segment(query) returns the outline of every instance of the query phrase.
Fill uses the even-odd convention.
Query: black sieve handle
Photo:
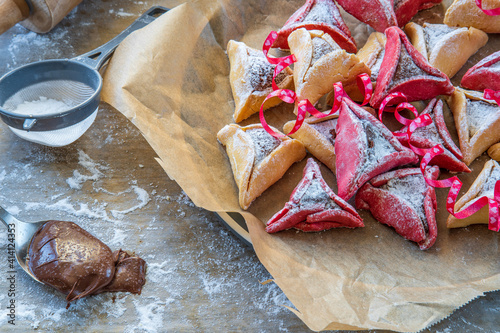
[[[128,27],[110,41],[95,49],[72,59],[90,66],[97,70],[99,70],[102,66],[109,58],[120,43],[130,34],[135,31],[144,27],[169,10],[170,9],[160,6],[152,7],[138,18]]]

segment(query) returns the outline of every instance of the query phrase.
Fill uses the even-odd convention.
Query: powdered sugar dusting
[[[311,64],[313,64],[323,56],[333,51],[334,50],[332,46],[326,41],[323,38],[315,37],[312,40],[313,49],[312,56]]]
[[[491,123],[493,119],[500,116],[500,109],[497,105],[478,100],[473,100],[467,99],[466,112],[468,122],[469,136],[472,138],[476,133],[482,129],[487,127]]]
[[[487,67],[485,67],[489,70],[492,70],[496,72],[500,71],[500,61],[498,61],[494,63]]]
[[[385,53],[385,49],[382,49],[378,54],[375,63],[370,67],[371,73],[371,74],[370,78],[372,82],[376,82],[380,71],[383,60]]]
[[[269,63],[262,51],[251,48],[240,42],[235,42],[239,44],[240,51],[239,59],[243,64],[244,71],[242,75],[241,81],[246,88],[248,93],[251,93],[255,91],[260,92],[266,91],[271,92],[272,90],[272,82],[275,66]],[[286,71],[282,71],[276,76],[275,81],[278,86],[287,76]]]
[[[73,106],[67,104],[63,101],[45,97],[46,96],[40,96],[39,100],[29,101],[25,101],[22,103],[17,105],[16,108],[10,109],[4,105],[3,107],[12,112],[25,115],[43,115],[62,112],[69,110]]]
[[[382,9],[383,9],[389,23],[391,20],[391,19],[394,15],[394,5],[393,1],[389,0],[381,0],[380,2]]]
[[[366,120],[360,120],[365,130],[366,136],[363,138],[366,150],[364,162],[361,167],[362,170],[358,173],[358,175],[362,174],[366,170],[370,170],[379,163],[381,159],[397,151],[394,147],[373,124]]]
[[[324,205],[325,209],[334,209],[339,207],[330,197],[325,191],[321,185],[320,181],[316,178],[312,178],[310,185],[304,193],[305,194],[301,197],[299,207],[308,207],[318,205]]]
[[[391,88],[411,78],[420,77],[426,77],[424,76],[431,77],[427,73],[417,66],[409,54],[405,46],[402,43],[401,50],[399,60],[391,82],[389,86]]]
[[[252,49],[248,48],[248,59],[245,63],[245,79],[249,86],[252,90],[263,91],[267,89],[271,88],[274,66],[269,63],[262,53]]]
[[[335,131],[338,118],[332,118],[334,119],[329,119],[325,121],[321,121],[308,124],[311,126],[321,134],[325,137],[326,137],[328,141],[334,144],[335,140]]]
[[[444,24],[425,24],[423,30],[428,51],[429,55],[432,51],[432,50],[441,39],[446,35],[453,32],[459,30],[457,31],[467,30],[467,28],[458,28],[450,27]]]
[[[338,11],[336,11],[330,6],[328,2],[324,1],[318,1],[311,9],[310,11],[304,19],[303,23],[324,23],[332,25],[336,25],[335,22],[343,19],[340,16]]]
[[[490,173],[486,179],[486,181],[477,196],[479,198],[483,196],[488,196],[489,198],[493,198],[494,196],[494,191],[495,185],[498,180],[500,180],[500,166],[498,163],[494,163]]]
[[[434,114],[434,110],[432,110],[432,111],[428,113],[431,117],[433,120],[433,122],[429,125],[421,127],[414,131],[414,135],[415,134],[420,137],[427,139],[434,143],[444,143],[444,141],[439,133],[434,120],[435,118]]]
[[[255,150],[255,156],[254,165],[257,165],[267,156],[281,144],[281,140],[275,138],[268,133],[262,128],[255,128],[257,129],[252,129],[245,131],[251,138],[254,144]]]
[[[421,174],[411,175],[400,178],[391,178],[383,188],[405,201],[408,206],[412,207],[426,227],[427,229],[427,220],[424,208],[424,199],[427,188],[425,180]]]

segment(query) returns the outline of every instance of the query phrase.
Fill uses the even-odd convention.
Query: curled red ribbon
[[[279,89],[275,90],[268,95],[263,102],[260,108],[259,114],[259,118],[262,125],[265,130],[274,137],[277,138],[284,137],[284,135],[280,133],[276,133],[267,123],[264,116],[263,107],[265,102],[269,99],[273,97],[279,97],[283,101],[289,103],[294,103],[296,99],[296,95],[294,91],[286,89]],[[294,127],[291,132],[296,131],[302,125],[303,119],[299,114],[296,121]],[[294,128],[299,127],[296,129]]]
[[[365,73],[363,73],[357,76],[357,84],[360,91],[364,92],[364,99],[361,105],[365,105],[369,103],[373,93],[373,86],[371,82],[371,79],[369,75]]]
[[[288,56],[279,58],[269,56],[269,52],[277,36],[276,32],[272,31],[267,37],[263,45],[263,52],[269,62],[276,65],[273,75],[272,84],[273,90],[265,99],[261,105],[259,112],[259,118],[262,125],[265,130],[274,137],[279,138],[285,135],[275,132],[267,123],[264,116],[263,107],[266,101],[271,98],[276,97],[287,103],[297,103],[297,117],[293,128],[287,135],[295,133],[302,125],[305,118],[308,113],[317,118],[325,117],[336,113],[340,108],[343,97],[348,97],[339,81],[333,85],[334,93],[334,103],[331,110],[327,113],[323,113],[315,108],[308,99],[300,100],[294,91],[285,89],[280,89],[275,82],[276,76],[285,68],[296,62],[296,57],[292,54]],[[364,92],[364,99],[362,105],[367,104],[371,98],[373,88],[369,75],[364,73],[357,76],[357,84],[360,90]]]
[[[296,57],[292,54],[288,56],[279,58],[269,56],[269,52],[272,46],[278,35],[276,31],[272,31],[267,37],[264,42],[263,47],[263,52],[269,63],[276,65],[273,76],[272,85],[274,91],[279,89],[275,81],[276,76],[285,68],[296,62]]]
[[[487,15],[491,16],[495,16],[500,15],[500,8],[490,9],[492,10],[487,10],[483,9],[482,4],[482,0],[475,0],[476,5]]]
[[[494,191],[494,197],[490,198],[486,196],[483,196],[467,207],[459,212],[454,212],[455,205],[462,183],[457,176],[441,180],[433,180],[425,177],[425,169],[434,157],[443,153],[444,149],[440,144],[428,149],[419,148],[411,145],[411,136],[418,128],[430,125],[433,121],[428,114],[418,115],[416,108],[408,102],[402,102],[395,109],[388,112],[394,112],[397,120],[402,124],[407,126],[407,133],[403,134],[393,133],[396,135],[403,135],[407,138],[409,147],[419,156],[423,156],[420,165],[420,169],[424,178],[429,185],[436,188],[443,188],[450,187],[446,203],[447,211],[458,219],[462,219],[470,216],[478,211],[484,206],[489,205],[489,221],[488,226],[489,230],[498,232],[500,229],[500,215],[498,206],[500,202],[500,180],[496,181]],[[382,115],[387,105],[397,98],[407,99],[402,93],[393,93],[386,97],[381,104],[378,115],[380,120],[382,120]],[[407,108],[417,117],[412,120],[400,116],[399,111]],[[489,99],[500,98],[500,92],[493,92]]]

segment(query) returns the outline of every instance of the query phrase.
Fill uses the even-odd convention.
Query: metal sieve
[[[96,117],[100,101],[100,94],[102,87],[102,79],[99,70],[112,54],[118,45],[132,32],[146,26],[169,9],[155,5],[138,18],[127,28],[114,38],[105,44],[87,53],[71,59],[48,60],[36,62],[22,66],[11,71],[0,78],[0,117],[16,135],[26,140],[49,146],[63,146],[71,143],[78,139],[92,124]],[[45,100],[62,102],[67,107],[54,109],[50,109],[50,103],[46,110],[34,112],[20,112],[20,107],[26,108],[27,104]]]

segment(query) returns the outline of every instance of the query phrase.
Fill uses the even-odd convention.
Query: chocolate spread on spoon
[[[74,223],[61,221],[48,221],[33,236],[28,253],[28,269],[42,282],[53,287],[67,295],[68,308],[71,302],[89,295],[110,291],[122,291],[140,294],[142,287],[145,283],[145,276],[146,264],[144,260],[135,256],[130,256],[127,252],[120,250],[113,252],[101,241]]]

